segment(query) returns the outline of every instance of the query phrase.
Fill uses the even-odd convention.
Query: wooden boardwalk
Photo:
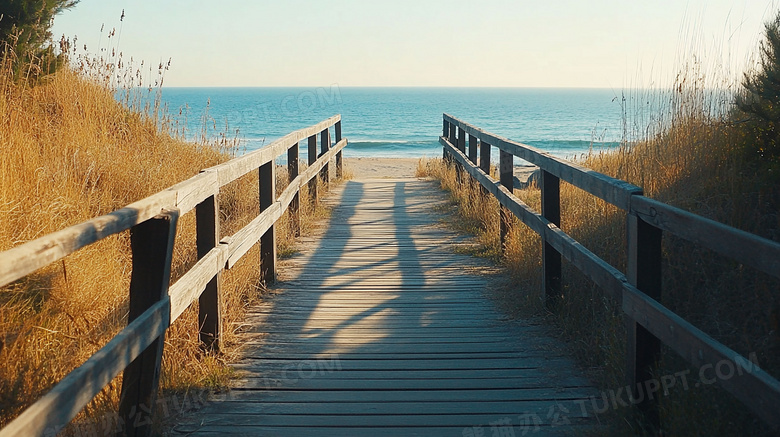
[[[596,392],[556,344],[536,323],[508,321],[485,296],[490,279],[484,272],[489,267],[480,260],[453,252],[461,238],[438,223],[442,218],[435,207],[447,199],[435,183],[413,179],[351,180],[328,195],[335,208],[329,224],[305,252],[281,264],[277,295],[250,313],[244,358],[235,366],[244,377],[224,400],[211,402],[175,429],[186,435],[356,436],[460,436],[569,435],[594,426],[597,421],[582,412]]]

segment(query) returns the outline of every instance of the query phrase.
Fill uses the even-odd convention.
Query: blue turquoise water
[[[349,146],[344,152],[347,157],[438,157],[442,152],[437,140],[442,131],[442,113],[447,113],[501,136],[526,143],[566,158],[575,158],[593,149],[597,150],[616,146],[622,137],[622,111],[616,91],[605,89],[509,89],[487,88],[347,88],[334,86],[317,88],[165,88],[161,94],[170,114],[182,113],[180,123],[186,120],[189,136],[199,135],[205,125],[211,135],[227,131],[241,140],[240,152],[255,150],[290,132],[316,123],[335,114],[342,114],[343,136],[349,139]]]

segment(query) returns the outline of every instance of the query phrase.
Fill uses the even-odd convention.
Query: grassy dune
[[[109,212],[197,174],[202,169],[230,159],[225,137],[215,143],[181,141],[161,112],[133,109],[116,102],[113,89],[105,85],[98,75],[64,69],[31,88],[13,80],[9,63],[2,60],[0,75],[0,250],[5,250],[51,232]],[[105,239],[0,290],[0,428],[64,376],[87,359],[126,324],[130,268],[129,236],[127,232]],[[220,354],[205,354],[198,348],[197,303],[167,332],[161,384],[165,392],[183,392],[200,388],[218,389],[226,385],[231,375],[226,365],[237,349],[235,334],[240,328],[246,307],[262,297],[263,288],[258,282],[257,268],[259,253],[255,248],[240,264],[223,275],[225,346]],[[224,188],[220,197],[223,235],[231,235],[259,212],[257,174],[250,174]],[[180,218],[172,275],[178,278],[196,261],[193,212]],[[76,422],[87,423],[105,419],[104,413],[116,410],[121,375],[94,400]],[[293,252],[295,243],[285,215],[276,229],[280,254]],[[311,210],[305,190],[301,193],[304,233],[325,209]],[[280,170],[277,185],[280,192],[286,185],[286,172]]]
[[[736,86],[715,93],[681,75],[668,92],[627,96],[624,112],[629,123],[632,117],[631,101],[652,101],[658,117],[640,128],[642,136],[611,153],[593,153],[577,160],[585,166],[643,187],[646,195],[718,221],[776,240],[780,238],[780,186],[770,167],[750,158],[743,148],[747,139],[732,115],[730,95]],[[499,250],[498,201],[481,195],[477,186],[458,183],[454,168],[439,159],[419,162],[418,175],[435,177],[451,194],[459,219],[454,226],[475,234],[474,254],[494,258],[511,273],[512,283],[498,293],[501,301],[512,313],[542,315],[555,322],[584,367],[591,370],[594,378],[605,392],[625,387],[624,376],[625,331],[621,309],[575,269],[564,262],[564,301],[556,314],[546,312],[541,301],[541,240],[523,224],[515,221],[504,255]],[[754,353],[760,366],[776,377],[780,376],[780,281],[671,236],[664,237],[663,304],[726,345],[746,356]],[[662,428],[671,435],[773,435],[745,407],[718,387],[704,384],[684,391],[681,383],[661,400]],[[561,191],[562,229],[605,260],[625,272],[625,213],[569,184],[562,181]],[[625,408],[611,409],[606,413],[615,435],[633,433],[654,435]],[[688,365],[673,352],[665,350],[658,371],[663,376],[688,369]],[[535,186],[514,193],[536,210],[540,212],[540,192]],[[690,387],[695,385],[699,369],[691,369]]]

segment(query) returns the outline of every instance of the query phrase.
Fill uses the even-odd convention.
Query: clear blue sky
[[[90,52],[107,45],[106,33],[121,24],[119,47],[125,58],[144,59],[148,64],[173,59],[165,80],[167,86],[418,86],[591,87],[653,86],[675,74],[680,56],[694,52],[712,62],[718,62],[736,70],[743,68],[758,43],[765,21],[775,16],[778,0],[492,0],[472,1],[450,0],[338,0],[324,1],[302,0],[82,0],[75,8],[55,18],[54,37],[78,35],[79,47],[86,43]],[[126,15],[122,23],[118,20],[123,9]]]

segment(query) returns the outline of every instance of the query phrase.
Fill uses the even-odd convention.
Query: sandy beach
[[[352,172],[355,178],[363,179],[384,178],[400,178],[415,177],[415,171],[420,158],[376,158],[356,157],[354,158],[345,158],[344,163],[347,169]]]
[[[359,179],[392,178],[406,178],[415,177],[415,172],[420,158],[377,158],[357,157],[355,158],[345,158],[344,162],[347,170],[352,172],[354,178]],[[536,169],[536,167],[521,166],[515,166],[514,173],[518,180],[525,183]]]

